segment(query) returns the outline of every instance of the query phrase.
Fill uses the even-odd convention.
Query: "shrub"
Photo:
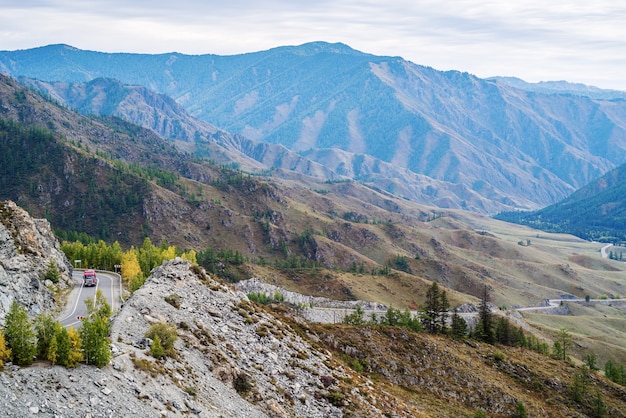
[[[164,300],[171,305],[176,308],[179,309],[181,305],[182,299],[183,298],[179,295],[174,293],[165,297]]]
[[[343,395],[341,392],[337,391],[331,391],[326,397],[329,402],[330,403],[334,406],[338,407],[342,407],[343,405]]]
[[[250,391],[253,386],[248,375],[244,373],[239,373],[233,380],[233,386],[236,391],[240,394],[244,394]]]
[[[153,324],[147,332],[146,331],[145,337],[153,340],[153,345],[158,336],[158,338],[163,350],[163,355],[173,357],[175,354],[174,344],[178,337],[176,329],[174,326],[161,322],[162,323]]]
[[[44,275],[44,280],[49,280],[53,283],[57,284],[60,280],[60,273],[58,269],[57,264],[52,260],[50,260],[45,274]]]
[[[517,404],[516,405],[515,411],[513,415],[514,418],[527,418],[527,412],[524,403],[520,401],[519,400]]]
[[[183,389],[189,396],[196,397],[197,395],[197,391],[196,387],[188,386]]]
[[[165,351],[161,343],[161,340],[158,334],[156,334],[153,340],[151,345],[150,354],[154,357],[158,359],[163,357],[165,355]]]
[[[493,359],[497,362],[501,362],[505,360],[506,359],[506,355],[503,352],[499,351],[495,351],[493,355]]]

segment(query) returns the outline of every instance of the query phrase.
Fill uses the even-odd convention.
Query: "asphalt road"
[[[80,318],[87,315],[87,311],[85,303],[86,298],[95,297],[96,290],[99,289],[106,298],[111,307],[113,313],[120,308],[121,300],[120,294],[121,288],[120,276],[111,272],[97,271],[98,282],[97,286],[87,287],[83,286],[82,281],[83,269],[73,271],[73,277],[75,284],[68,298],[68,302],[58,321],[67,328],[73,325],[76,329],[81,322]]]

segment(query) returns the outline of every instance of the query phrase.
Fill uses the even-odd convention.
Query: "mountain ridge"
[[[583,187],[561,201],[536,211],[526,212],[506,212],[495,215],[496,219],[512,222],[551,232],[568,233],[586,239],[614,243],[621,243],[626,241],[626,232],[623,225],[626,220],[626,164],[623,164]]]
[[[380,160],[441,181],[458,184],[477,193],[491,203],[472,209],[486,213],[515,209],[534,209],[556,202],[619,164],[626,154],[626,103],[581,97],[529,92],[457,71],[441,72],[393,57],[353,54],[342,47],[316,55],[297,55],[298,48],[315,50],[315,44],[233,56],[165,54],[158,55],[93,53],[66,49],[45,62],[37,58],[43,51],[0,52],[0,70],[12,74],[57,81],[86,81],[99,77],[111,77],[130,85],[140,85],[171,97],[191,114],[230,132],[259,141],[281,144],[294,151],[335,148],[354,153],[371,155]],[[462,199],[455,199],[452,207],[463,207]],[[490,189],[482,190],[485,179],[489,179]]]

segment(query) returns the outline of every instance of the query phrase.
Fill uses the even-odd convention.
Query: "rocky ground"
[[[330,353],[317,351],[288,326],[273,315],[250,303],[242,292],[235,291],[207,276],[203,270],[177,258],[154,270],[146,284],[129,298],[114,318],[111,335],[114,357],[109,365],[101,369],[85,365],[69,370],[43,362],[24,369],[9,365],[1,374],[0,399],[4,416],[15,417],[34,415],[57,417],[87,417],[130,416],[141,417],[170,416],[229,417],[343,417],[342,407],[357,405],[363,416],[376,416],[380,413],[370,398],[371,382],[361,381],[362,392],[356,383],[348,394],[340,385],[343,380],[351,378],[350,372],[334,364]],[[161,361],[149,356],[144,335],[151,325],[160,322],[171,324],[177,328],[176,355]]]

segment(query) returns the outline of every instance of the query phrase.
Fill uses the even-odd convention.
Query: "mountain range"
[[[208,156],[242,154],[245,166],[262,170],[286,168],[327,180],[353,179],[421,203],[488,213],[524,209],[536,209],[557,202],[622,163],[626,154],[626,101],[618,94],[600,94],[595,90],[570,86],[569,91],[551,84],[541,89],[503,79],[483,79],[457,71],[442,72],[394,57],[381,57],[358,52],[345,45],[318,42],[234,56],[166,54],[155,55],[89,52],[61,44],[27,50],[0,52],[0,71],[19,77],[37,79],[33,83],[68,106],[87,113],[116,114],[159,132],[196,155]],[[150,102],[155,96],[149,91],[172,98],[160,98],[159,113],[151,107],[128,106],[128,102]],[[208,149],[218,143],[223,153]],[[221,136],[221,143],[212,140]]]
[[[537,206],[538,195],[523,188],[530,183],[556,200],[558,183],[566,194],[575,180],[612,170],[572,195],[569,208],[588,210],[579,219],[620,214],[623,177],[619,164],[622,98],[596,98],[584,94],[535,92],[458,72],[441,73],[394,58],[367,56],[343,45],[311,44],[236,57],[213,57],[220,69],[228,68],[233,79],[227,83],[225,73],[214,73],[225,94],[245,80],[234,70],[240,60],[248,60],[251,74],[270,65],[269,52],[293,60],[290,69],[309,76],[293,107],[301,122],[285,120],[267,128],[267,137],[255,137],[243,128],[239,133],[224,121],[203,121],[189,103],[204,90],[191,83],[202,67],[195,61],[209,56],[102,54],[59,45],[25,52],[0,53],[3,69],[28,65],[40,74],[0,75],[0,199],[11,199],[34,216],[47,218],[59,238],[116,241],[125,249],[151,241],[197,251],[197,261],[213,275],[231,283],[253,277],[291,291],[343,300],[363,300],[411,310],[423,308],[433,282],[445,287],[449,305],[470,312],[487,289],[496,312],[548,344],[556,340],[564,329],[572,332],[568,355],[582,359],[593,353],[599,366],[613,359],[623,364],[624,348],[623,263],[601,257],[599,244],[568,235],[545,233],[453,207],[464,207],[479,212]],[[519,400],[526,404],[531,415],[591,415],[594,392],[613,416],[623,416],[623,388],[587,371],[591,389],[580,403],[569,395],[582,368],[533,351],[418,334],[391,327],[305,324],[287,307],[249,311],[247,297],[205,277],[198,267],[179,260],[154,270],[152,278],[125,304],[111,340],[126,353],[114,359],[110,377],[117,382],[95,410],[93,396],[76,405],[76,411],[143,410],[145,401],[162,411],[170,393],[180,396],[173,414],[195,411],[192,397],[223,406],[223,387],[195,382],[197,391],[164,386],[160,376],[153,378],[128,358],[145,355],[133,347],[147,325],[141,318],[165,315],[179,327],[182,355],[172,370],[193,374],[186,366],[203,367],[207,353],[219,353],[207,345],[208,331],[228,356],[218,358],[234,370],[244,370],[291,411],[309,405],[289,393],[300,382],[299,361],[314,357],[311,347],[277,352],[275,344],[299,335],[339,361],[332,370],[346,370],[352,376],[342,381],[345,412],[363,413],[360,394],[392,392],[371,403],[400,416],[460,416],[482,411],[510,416]],[[386,128],[392,137],[399,125],[423,118],[424,142],[433,169],[446,165],[468,173],[455,179],[438,179],[369,152],[364,118],[348,134],[363,133],[360,153],[340,145],[304,149],[269,138],[290,126],[306,125],[299,105],[313,86],[337,109],[347,109],[347,100],[359,89],[348,87],[355,78],[379,93],[352,114],[379,106],[390,103],[401,117]],[[3,395],[42,406],[63,392],[73,399],[73,388],[104,381],[85,369],[69,374],[44,367],[12,370]],[[187,83],[189,96],[160,92],[161,87],[124,80],[104,73],[107,60],[127,60],[125,70],[139,75],[160,74],[158,62],[166,57],[195,62],[180,82],[172,75],[170,88]],[[482,118],[496,127],[495,114],[507,114],[499,128],[512,131],[505,141],[482,131],[499,146],[460,136],[462,122]],[[337,76],[346,83],[345,96],[333,95],[311,71],[318,58],[328,58],[316,71],[325,76],[339,55],[342,72],[353,61],[352,76]],[[379,72],[391,66],[429,75],[429,91]],[[569,167],[571,185],[538,164],[531,178],[519,164],[534,168],[541,156],[554,167]],[[277,360],[248,363],[248,354],[271,352],[290,366],[272,380]],[[63,388],[48,384],[35,402],[23,381],[46,383],[51,369]],[[275,97],[265,92],[239,110],[247,122],[263,97],[275,115]],[[485,161],[511,181],[511,194],[485,193],[500,186]],[[326,138],[330,117],[313,105],[322,129],[310,138]],[[74,63],[66,69],[80,81],[58,80],[63,71],[54,68],[55,59]],[[428,94],[434,102],[408,110],[402,106]],[[276,87],[276,97],[288,97],[282,77],[264,87]],[[308,397],[337,407],[339,390],[334,397]],[[175,293],[184,301],[179,308],[167,301]],[[467,183],[479,165],[485,177]],[[560,306],[545,307],[546,299],[563,300]],[[405,136],[407,161],[414,138]],[[76,58],[91,56],[90,70]],[[302,379],[321,373],[315,365]],[[365,386],[357,392],[352,384],[363,379]],[[200,360],[186,363],[196,348]],[[346,121],[334,114],[336,130]],[[154,388],[137,392],[135,387],[145,384]],[[366,76],[362,66],[379,69]],[[480,145],[488,148],[473,162]],[[11,251],[21,258],[24,246]],[[16,403],[13,416],[24,415]],[[49,61],[40,61],[42,52],[50,54]],[[387,143],[391,155],[401,152]],[[267,325],[276,339],[262,330]],[[437,94],[447,85],[448,95]]]

